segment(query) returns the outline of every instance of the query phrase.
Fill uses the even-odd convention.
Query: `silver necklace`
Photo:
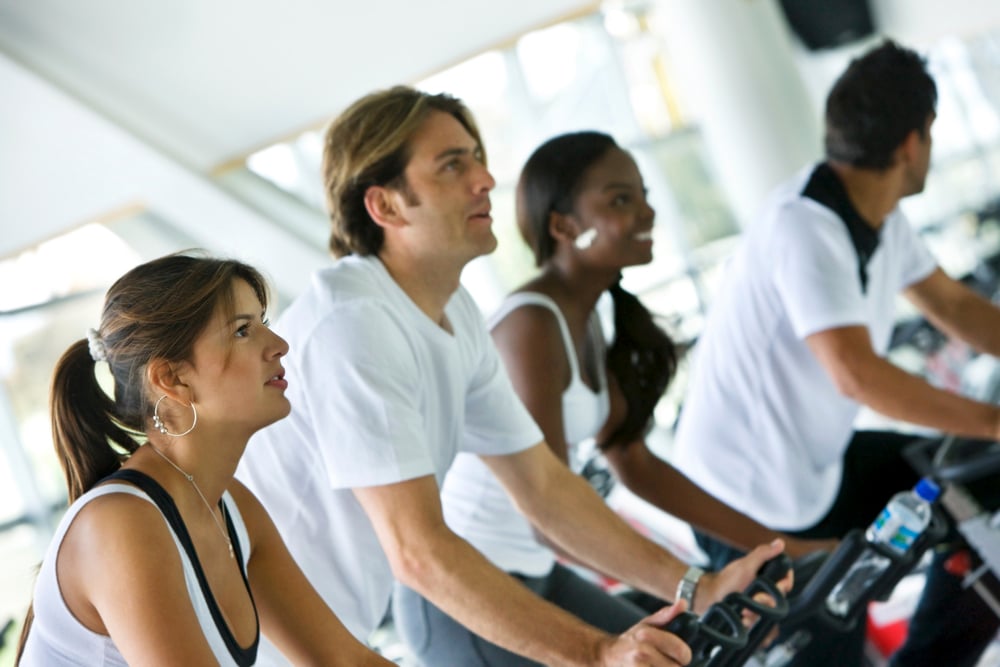
[[[156,447],[150,443],[148,443],[152,450],[157,454],[190,482],[212,517],[219,531],[227,542],[230,558],[235,559],[234,549],[230,538],[212,508],[195,481],[193,476],[182,469]]]

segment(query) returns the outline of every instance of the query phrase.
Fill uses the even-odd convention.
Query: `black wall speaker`
[[[871,34],[874,29],[868,0],[780,0],[780,4],[787,20],[793,31],[808,49],[817,50],[835,47],[855,41]]]

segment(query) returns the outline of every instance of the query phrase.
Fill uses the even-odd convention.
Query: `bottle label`
[[[909,549],[919,535],[919,532],[915,531],[903,524],[899,517],[894,516],[888,508],[884,508],[874,522],[874,533],[875,541],[885,544],[898,552],[903,553]]]
[[[900,552],[905,552],[912,546],[919,534],[904,525],[900,525],[888,542],[889,546],[894,548]]]

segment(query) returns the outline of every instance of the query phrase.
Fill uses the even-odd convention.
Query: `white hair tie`
[[[88,343],[89,351],[92,358],[95,362],[107,361],[107,349],[104,340],[96,329],[90,328],[87,332],[86,336]]]

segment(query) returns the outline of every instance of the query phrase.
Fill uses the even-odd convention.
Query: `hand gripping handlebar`
[[[700,618],[689,612],[682,613],[670,622],[665,629],[683,639],[691,647],[692,659],[688,667],[735,667],[743,665],[765,639],[780,620],[786,616],[789,608],[787,600],[777,587],[777,582],[784,578],[791,568],[791,561],[784,553],[764,563],[758,572],[757,577],[742,593],[731,593],[721,601],[711,606]],[[759,617],[749,631],[743,626],[742,617],[745,610],[753,612]],[[770,606],[753,599],[760,592],[772,597],[774,605]]]

